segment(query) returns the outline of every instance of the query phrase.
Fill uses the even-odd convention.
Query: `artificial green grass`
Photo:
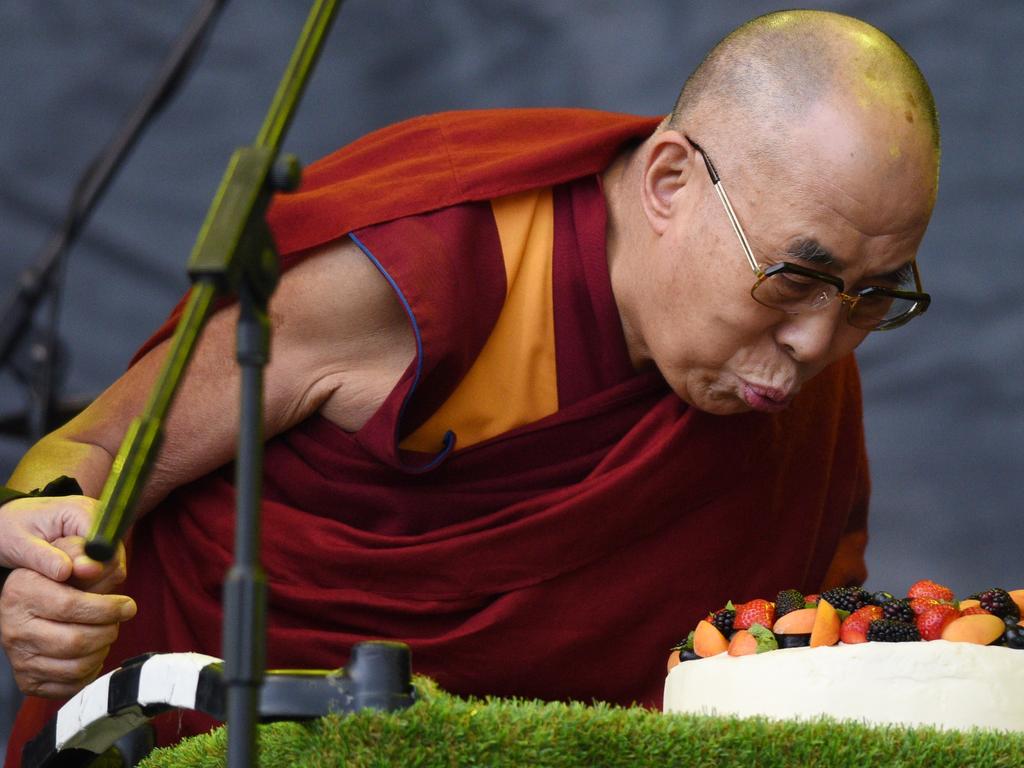
[[[445,694],[428,680],[416,678],[420,701],[408,710],[395,713],[362,712],[348,716],[332,716],[309,723],[275,723],[260,728],[260,765],[269,768],[320,768],[337,765],[352,768],[486,766],[490,768],[588,766],[694,766],[772,768],[783,766],[842,768],[857,766],[1020,768],[1024,765],[1024,735],[993,732],[945,732],[932,729],[874,728],[823,720],[806,723],[773,723],[766,720],[667,715],[645,709],[501,699],[462,699]],[[174,748],[157,750],[141,765],[145,768],[212,768],[225,765],[226,735],[223,727],[207,735],[187,739]]]

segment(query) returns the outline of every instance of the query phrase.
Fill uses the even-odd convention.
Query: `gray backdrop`
[[[992,0],[968,4],[951,0],[852,0],[819,5],[866,19],[888,32],[916,58],[934,89],[942,123],[944,153],[939,203],[919,257],[923,279],[934,300],[928,316],[891,335],[875,334],[860,350],[874,483],[868,586],[898,591],[924,575],[949,584],[960,593],[993,586],[1024,587],[1024,561],[1021,557],[1024,429],[1024,273],[1020,246],[1024,239],[1024,154],[1021,150],[1024,16],[1021,0]],[[683,0],[350,0],[342,10],[285,148],[309,161],[374,128],[435,110],[501,106],[580,106],[650,114],[668,110],[683,79],[715,41],[740,22],[778,6],[767,2],[687,2]],[[195,74],[136,149],[72,255],[59,330],[72,351],[63,393],[92,395],[112,380],[185,287],[184,263],[231,150],[253,140],[310,5],[309,0],[250,0],[229,5]],[[74,180],[138,99],[176,35],[199,4],[197,0],[3,0],[0,11],[0,287],[6,290],[60,218]],[[0,416],[24,406],[22,388],[7,374],[0,375]],[[25,446],[11,438],[0,441],[0,469],[9,470]]]

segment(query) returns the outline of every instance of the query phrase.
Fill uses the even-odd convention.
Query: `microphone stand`
[[[231,290],[238,290],[240,311],[237,334],[237,355],[241,370],[241,413],[236,475],[235,561],[224,584],[223,652],[227,693],[228,765],[232,768],[250,768],[257,764],[256,720],[265,664],[266,628],[266,584],[259,557],[259,523],[262,465],[262,407],[263,369],[269,354],[268,301],[277,281],[277,256],[264,215],[273,193],[297,187],[299,168],[293,157],[277,163],[278,151],[341,0],[316,0],[254,145],[235,151],[198,235],[187,270],[193,283],[160,373],[143,413],[130,424],[99,501],[100,511],[87,538],[86,551],[92,559],[110,560],[132,520],[132,511],[154,461],[162,435],[162,425],[216,295]]]
[[[184,76],[194,62],[202,43],[226,0],[207,0],[196,13],[169,53],[151,87],[113,139],[92,161],[74,189],[64,221],[42,249],[35,262],[20,273],[14,290],[0,310],[0,369],[11,359],[16,348],[24,342],[30,345],[28,359],[30,370],[26,377],[29,390],[29,405],[24,413],[0,419],[0,431],[26,435],[33,442],[43,436],[53,425],[54,417],[63,420],[82,409],[86,403],[80,401],[54,402],[55,372],[58,354],[57,311],[66,253],[77,239],[88,218],[145,128],[184,81]],[[38,340],[28,340],[27,331],[38,306],[49,295],[52,301],[46,328]]]

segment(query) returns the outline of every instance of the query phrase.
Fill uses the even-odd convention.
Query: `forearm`
[[[85,495],[97,498],[101,492],[112,464],[112,456],[100,446],[75,440],[63,435],[58,431],[47,436],[38,442],[24,455],[6,484],[14,489],[26,492],[42,487],[61,474],[76,478],[81,486]]]

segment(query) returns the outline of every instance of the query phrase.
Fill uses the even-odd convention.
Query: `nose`
[[[794,361],[818,369],[855,348],[867,333],[846,324],[844,317],[847,310],[845,302],[837,300],[820,310],[788,315],[776,326],[775,339],[786,351]]]

